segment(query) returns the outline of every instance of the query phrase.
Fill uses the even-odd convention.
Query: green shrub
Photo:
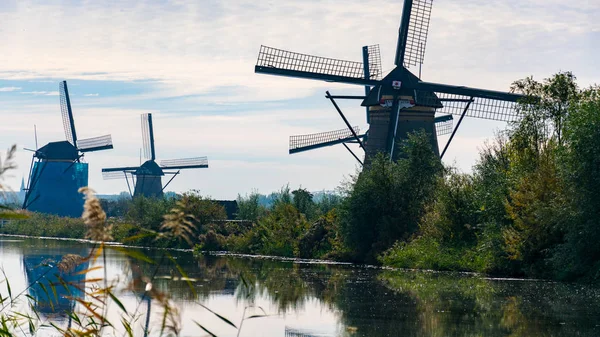
[[[341,211],[341,232],[346,246],[350,247],[356,260],[361,261],[374,262],[377,255],[389,248],[397,241],[407,240],[418,228],[418,224],[428,205],[434,200],[434,195],[442,168],[440,160],[431,148],[428,136],[424,131],[409,135],[408,139],[401,147],[403,155],[397,162],[393,162],[380,153],[366,166],[346,192],[348,196],[344,202]]]
[[[68,238],[83,239],[86,231],[85,223],[79,218],[70,218],[38,213],[28,213],[29,217],[25,219],[14,220],[9,222],[0,228],[0,232],[6,234],[53,237]]]

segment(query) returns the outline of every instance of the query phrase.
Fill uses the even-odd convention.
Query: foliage
[[[272,211],[258,221],[257,225],[250,231],[246,234],[249,239],[249,249],[253,252],[268,255],[275,255],[280,256],[293,257],[297,254],[298,248],[298,240],[301,234],[308,228],[308,224],[305,218],[293,205],[285,203],[276,203]]]
[[[515,82],[513,90],[537,97],[528,97],[518,106],[522,117],[483,149],[472,175],[458,174],[449,169],[437,192],[435,201],[421,220],[418,234],[413,241],[399,243],[380,257],[384,264],[403,267],[462,270],[571,279],[584,276],[591,280],[600,280],[600,250],[595,242],[600,235],[598,220],[600,216],[600,128],[600,90],[596,87],[579,90],[572,73],[560,73],[542,82],[537,82],[530,78]]]
[[[600,87],[594,87],[584,90],[581,94],[581,99],[571,105],[568,117],[565,124],[565,142],[569,145],[562,154],[561,161],[564,180],[567,191],[567,198],[570,202],[566,217],[570,220],[562,222],[561,229],[566,232],[565,243],[559,246],[555,255],[552,260],[557,277],[571,279],[578,277],[585,276],[595,281],[600,280],[600,249],[597,243],[600,234],[600,175]]]
[[[272,205],[273,204],[272,208],[276,208],[278,205],[283,204],[291,204],[293,196],[292,196],[288,183],[288,185],[282,187],[279,192],[275,192],[271,194]]]
[[[2,182],[2,178],[3,180],[7,172],[16,168],[16,165],[14,161],[16,153],[16,149],[17,149],[16,145],[12,145],[6,152],[6,154],[4,160],[0,157],[0,192],[3,192],[7,189],[3,186]]]
[[[315,211],[315,204],[313,201],[313,195],[308,190],[301,188],[298,189],[291,192],[293,197],[293,203],[294,207],[308,219],[312,219],[314,215]]]
[[[28,217],[24,219],[19,219],[10,221],[0,227],[0,233],[7,234],[32,236],[41,237],[49,237],[72,238],[83,239],[86,231],[82,219],[66,218],[53,215],[27,212]]]
[[[243,197],[239,194],[237,198],[238,208],[238,213],[235,217],[239,220],[247,220],[253,222],[255,222],[262,216],[266,213],[266,208],[260,204],[260,196],[255,190],[251,193]]]
[[[425,132],[419,132],[410,135],[401,148],[403,154],[397,162],[393,162],[380,153],[373,159],[369,166],[362,171],[347,191],[347,197],[342,208],[341,219],[341,231],[344,242],[353,252],[355,260],[364,261],[374,261],[376,256],[393,245],[397,240],[407,240],[417,229],[417,224],[425,212],[426,206],[433,201],[435,189],[442,169],[440,161],[433,151],[429,142],[429,138]]]
[[[305,258],[324,258],[331,257],[333,252],[339,247],[338,228],[338,215],[336,211],[332,210],[312,223],[308,229],[298,238],[298,257]]]

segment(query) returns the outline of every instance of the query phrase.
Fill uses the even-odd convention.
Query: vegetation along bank
[[[169,240],[160,240],[167,247],[194,247],[198,251],[226,250],[233,252],[376,263],[395,267],[471,271],[502,275],[540,277],[567,280],[599,281],[600,277],[600,246],[596,245],[600,232],[600,87],[579,88],[571,73],[560,73],[539,83],[529,78],[513,83],[514,91],[542,98],[520,103],[521,121],[508,125],[484,146],[471,173],[463,173],[450,166],[443,166],[432,150],[425,133],[414,133],[400,147],[402,157],[394,162],[382,155],[373,159],[369,166],[343,182],[337,194],[324,194],[317,201],[307,189],[285,187],[270,196],[268,205],[258,193],[238,197],[237,221],[228,221],[224,207],[194,191],[173,198],[102,201],[116,240],[132,244],[153,245],[160,230],[171,223],[184,223],[180,234]],[[29,218],[9,222],[0,229],[1,233],[81,238],[85,234],[80,220],[31,213]]]

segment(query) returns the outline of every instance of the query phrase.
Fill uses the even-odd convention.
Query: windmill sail
[[[326,132],[311,134],[290,136],[289,151],[290,154],[301,152],[334,145],[344,143],[355,141],[355,139],[351,131],[347,128],[345,129],[337,130]],[[352,127],[357,135],[360,131],[358,126]],[[365,136],[361,135],[358,137],[361,138]]]
[[[381,74],[372,74],[370,79],[364,79],[364,66],[362,62],[350,61],[315,56],[282,50],[265,46],[261,46],[255,70],[256,73],[261,73],[291,77],[295,77],[351,84],[364,85],[377,85],[376,76],[381,76]]]
[[[409,67],[423,63],[425,50],[427,39],[433,0],[405,0],[397,47],[395,63],[398,66]]]
[[[132,172],[137,170],[141,167],[137,166],[132,166],[134,167],[121,167],[107,168],[103,168],[102,171],[103,175],[106,172],[124,172],[122,171]]]
[[[127,174],[131,174],[132,173],[126,170],[120,170],[118,171],[103,171],[102,174],[104,180],[108,180],[121,179],[127,178]]]
[[[90,138],[77,140],[77,147],[79,151],[84,152],[90,152],[104,150],[113,148],[112,140],[111,135],[106,135],[97,137]]]
[[[432,95],[428,93],[420,91],[416,91],[416,101],[418,105],[438,108],[435,112],[447,114],[460,115],[463,113],[467,103],[472,100],[471,104],[466,112],[465,116],[469,117],[509,122],[518,120],[520,115],[517,109],[519,100],[524,96],[514,94],[500,93],[482,90],[461,87],[461,91],[472,95],[463,95],[437,91]],[[496,93],[493,95],[489,95],[485,93]]]
[[[76,145],[77,139],[74,122],[68,90],[66,81],[62,81],[59,86],[60,96],[60,101],[63,124],[64,129],[66,138],[72,145]]]
[[[161,169],[180,169],[203,168],[208,168],[208,159],[204,156],[205,157],[184,158],[180,159],[164,160],[160,162]]]
[[[154,139],[152,120],[152,115],[149,113],[145,114],[142,114],[141,119],[142,134],[144,155],[146,159],[151,160],[155,160],[156,158],[155,154]]]
[[[368,55],[367,60],[369,73],[367,78],[376,80],[380,80],[383,76],[382,68],[381,55],[379,45],[371,45],[366,47]]]
[[[446,115],[444,116],[436,117],[435,120],[435,128],[437,136],[439,136],[446,135],[451,133],[453,129],[453,119],[452,115]]]

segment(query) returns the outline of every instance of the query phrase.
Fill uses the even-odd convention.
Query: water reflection
[[[182,336],[204,334],[192,321],[198,321],[218,336],[236,336],[237,332],[198,304],[203,304],[239,325],[243,324],[241,336],[369,336],[599,336],[600,332],[597,321],[600,316],[600,294],[596,288],[561,283],[487,279],[470,275],[417,272],[396,272],[346,265],[306,264],[267,259],[227,256],[207,256],[195,258],[188,252],[170,252],[174,261],[185,271],[185,278],[181,275],[177,266],[160,251],[144,250],[148,256],[160,263],[156,264],[144,263],[113,250],[107,250],[107,270],[111,278],[120,277],[122,288],[120,294],[124,305],[131,311],[138,310],[140,319],[136,322],[135,335],[157,335],[156,322],[160,322],[161,306],[148,296],[147,282],[152,280],[152,288],[168,293],[181,310]],[[37,279],[50,283],[54,280],[44,274],[49,266],[69,254],[85,255],[90,247],[62,242],[49,244],[49,242],[0,243],[3,264],[11,262],[5,256],[19,256],[24,272],[24,284],[31,284],[30,293],[42,311],[49,309],[42,302],[48,298]],[[73,299],[64,292],[54,304],[54,312],[73,309]],[[74,284],[95,277],[74,272],[66,277]],[[68,288],[73,296],[83,296],[76,288]],[[251,315],[266,313],[268,317],[248,319]],[[86,269],[85,264],[76,270]]]
[[[22,260],[26,278],[28,294],[37,313],[47,316],[51,316],[55,319],[65,317],[74,310],[77,298],[82,300],[85,295],[83,290],[85,286],[86,272],[89,266],[89,261],[83,259],[89,255],[89,249],[85,247],[65,247],[54,245],[41,248],[29,246],[22,250]]]
[[[580,285],[541,281],[490,279],[469,275],[422,272],[384,272],[378,276],[381,281],[396,292],[410,295],[415,301],[418,313],[418,335],[437,336],[562,336],[599,336],[600,330],[597,319],[600,315],[600,293],[597,289]]]

